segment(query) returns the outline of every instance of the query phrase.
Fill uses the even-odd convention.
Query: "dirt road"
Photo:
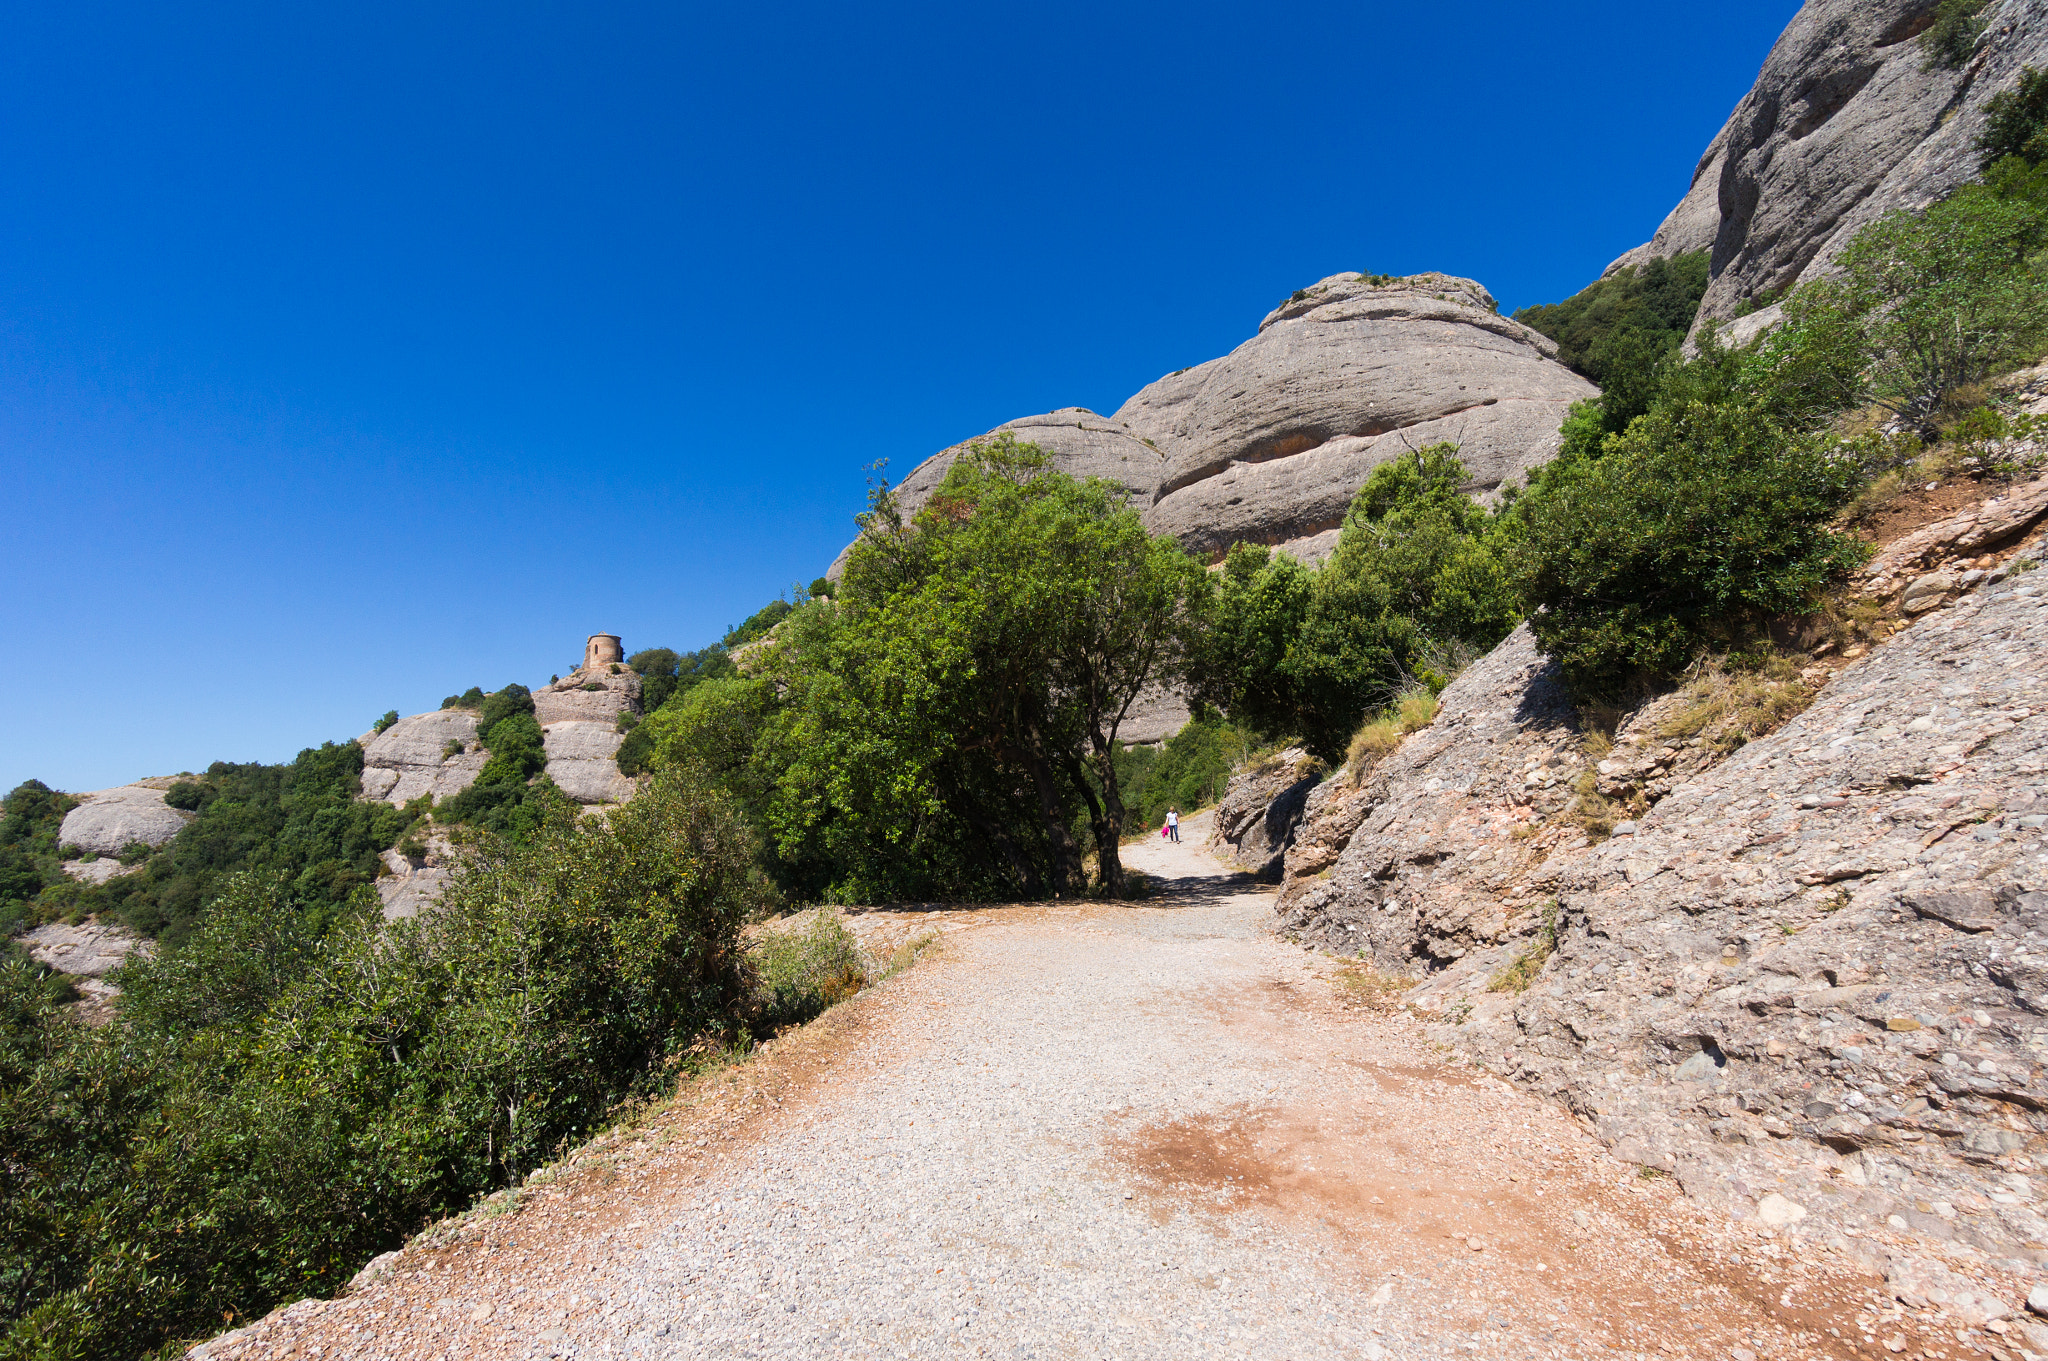
[[[425,1237],[342,1301],[306,1303],[207,1348],[207,1356],[514,1357],[1699,1357],[1975,1354],[1880,1311],[1880,1282],[1762,1230],[1709,1221],[1663,1180],[1611,1160],[1567,1115],[1430,1050],[1403,1016],[1371,1008],[1335,963],[1272,937],[1270,893],[1226,874],[1199,846],[1199,819],[1178,848],[1153,839],[1131,849],[1134,864],[1171,881],[1169,894],[1141,905],[1058,904],[934,913],[866,913],[853,920],[878,944],[933,930],[943,941],[923,962],[582,1158],[502,1213],[480,1212]]]

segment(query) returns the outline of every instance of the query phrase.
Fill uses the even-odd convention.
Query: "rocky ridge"
[[[1822,275],[1858,230],[1890,211],[1922,208],[1977,176],[1986,103],[2014,84],[2024,67],[2048,68],[2048,0],[1996,0],[1983,11],[1986,31],[1967,60],[1957,70],[1931,64],[1919,39],[1934,20],[1936,0],[1808,0],[1775,44],[1752,87],[1701,157],[1687,193],[1649,242],[1621,256],[1607,271],[1692,251],[1711,250],[1711,281],[1694,326],[1730,319],[1744,302]]]
[[[167,806],[164,796],[173,780],[159,778],[75,796],[80,803],[64,816],[59,832],[59,845],[73,846],[101,857],[115,857],[131,845],[138,844],[154,848],[172,839],[193,815]],[[105,878],[104,873],[74,877]]]
[[[1049,449],[1062,472],[1119,481],[1155,532],[1174,534],[1190,552],[1215,560],[1240,539],[1282,547],[1312,561],[1327,556],[1350,500],[1373,468],[1427,442],[1456,441],[1473,476],[1473,490],[1484,495],[1553,455],[1566,408],[1598,391],[1557,362],[1551,340],[1499,314],[1491,294],[1471,280],[1435,273],[1396,278],[1346,273],[1299,290],[1261,322],[1257,334],[1227,355],[1161,378],[1134,395],[1109,418],[1077,407],[1009,422],[982,439],[1007,431]],[[895,489],[906,512],[919,508],[966,446],[959,444],[923,461]],[[843,570],[844,550],[828,575]]]

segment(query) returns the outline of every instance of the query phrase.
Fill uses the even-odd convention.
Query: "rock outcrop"
[[[1284,855],[1292,843],[1309,798],[1322,777],[1322,767],[1301,748],[1289,748],[1234,774],[1216,811],[1212,840],[1229,848],[1230,859],[1238,867],[1264,883],[1280,880]]]
[[[1173,533],[1192,553],[1216,559],[1239,539],[1281,546],[1309,559],[1327,557],[1350,500],[1371,469],[1411,448],[1443,440],[1457,441],[1480,494],[1550,458],[1567,407],[1597,390],[1555,361],[1552,341],[1497,313],[1492,296],[1476,282],[1437,273],[1394,279],[1343,273],[1299,291],[1264,319],[1256,335],[1228,355],[1162,378],[1134,395],[1110,418],[1075,407],[998,426],[1050,450],[1063,472],[1120,481],[1156,532]],[[907,512],[921,506],[965,446],[955,446],[921,463],[896,489]],[[846,559],[843,551],[829,574],[836,578]]]
[[[1286,546],[1334,530],[1370,470],[1410,449],[1447,439],[1459,443],[1476,492],[1485,493],[1553,456],[1563,416],[1571,403],[1597,394],[1592,385],[1555,362],[1550,340],[1496,312],[1492,295],[1474,281],[1434,273],[1389,280],[1346,273],[1301,290],[1262,321],[1258,334],[1228,355],[1162,379],[1134,395],[1113,417],[1166,454],[1164,473],[1146,523],[1201,556],[1217,558],[1238,540]]]
[[[2033,581],[2048,546],[2038,535],[1968,585],[1959,579],[1899,632],[1831,675],[1807,673],[1813,702],[1773,733],[1742,746],[1682,720],[1683,693],[1638,708],[1596,762],[1552,667],[1522,630],[1446,689],[1438,718],[1358,780],[1339,775],[1315,789],[1288,859],[1279,912],[1296,936],[1423,979],[1406,1000],[1443,1041],[1500,1074],[1571,1104],[1622,1157],[1677,1176],[1691,1194],[1736,1216],[1822,1238],[1908,1276],[1926,1243],[2024,1268],[2048,1264],[2048,1227],[2031,1174],[2048,1156],[2048,676],[2048,588]],[[1579,813],[1595,794],[1643,809],[1606,840]],[[1962,513],[1931,539],[1945,541],[2007,512],[1990,505]]]
[[[1077,478],[1096,477],[1119,483],[1139,507],[1151,505],[1165,464],[1163,455],[1122,422],[1077,406],[1006,422],[974,439],[952,446],[924,460],[893,486],[906,517],[923,505],[970,443],[989,441],[1006,432],[1049,451],[1059,469]],[[836,581],[842,573],[850,544],[834,561],[826,576]]]
[[[624,802],[633,792],[632,781],[620,773],[614,757],[624,738],[617,725],[622,714],[639,712],[642,677],[615,662],[582,669],[534,693],[536,717],[543,726],[548,777],[571,798],[583,804],[602,805]]]
[[[79,924],[50,923],[37,927],[17,939],[37,962],[69,977],[81,997],[80,1013],[87,1022],[97,1023],[110,1018],[113,1001],[120,993],[106,978],[132,956],[146,958],[154,952],[155,945],[119,927],[91,919]]]
[[[64,816],[59,833],[59,843],[103,856],[116,856],[130,845],[139,844],[153,848],[170,841],[193,815],[170,807],[164,802],[164,790],[139,783],[78,795],[80,804]]]
[[[437,801],[454,796],[472,784],[488,757],[477,732],[477,714],[470,710],[448,709],[404,718],[364,744],[363,797],[400,805],[429,794]]]
[[[1922,208],[1979,174],[1978,139],[1990,97],[2012,86],[2025,66],[2048,67],[2048,0],[1996,0],[1985,9],[1986,31],[1969,58],[1956,70],[1930,63],[1919,38],[1933,21],[1937,0],[1808,0],[1775,44],[1752,87],[1703,156],[1687,194],[1649,243],[1628,253],[1611,268],[1710,247],[1712,281],[1698,313],[1700,322],[1725,321],[1745,301],[1823,274],[1857,230],[1891,210]]]
[[[437,830],[428,836],[415,855],[408,856],[395,849],[388,849],[381,854],[382,868],[376,884],[386,921],[414,917],[439,900],[453,872],[456,856],[451,843]]]

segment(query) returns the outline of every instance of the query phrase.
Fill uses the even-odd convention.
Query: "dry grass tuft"
[[[1519,953],[1514,960],[1488,983],[1488,992],[1524,992],[1531,985],[1556,948],[1560,906],[1557,900],[1553,899],[1543,905],[1537,934],[1530,944]]]
[[[1357,1005],[1371,1011],[1390,1012],[1399,1009],[1400,997],[1416,985],[1417,980],[1394,974],[1381,973],[1368,959],[1348,964],[1336,977],[1346,999]]]
[[[1375,715],[1359,728],[1349,745],[1344,768],[1354,783],[1377,762],[1398,747],[1403,737],[1428,725],[1437,714],[1440,704],[1436,694],[1424,687],[1417,686],[1400,694],[1392,705]]]
[[[1756,671],[1732,672],[1715,666],[1687,684],[1683,693],[1684,703],[1658,727],[1658,736],[1668,738],[1702,739],[1710,749],[1726,754],[1777,729],[1811,704],[1815,692],[1802,683],[1795,660],[1780,655],[1769,658]]]

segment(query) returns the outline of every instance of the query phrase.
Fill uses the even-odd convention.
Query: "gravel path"
[[[1860,1339],[1878,1284],[1841,1263],[1801,1260],[1789,1240],[1707,1219],[1661,1180],[1610,1160],[1567,1114],[1431,1053],[1408,1018],[1376,1010],[1334,963],[1271,936],[1272,895],[1224,872],[1199,848],[1200,819],[1178,848],[1154,839],[1132,848],[1133,865],[1173,881],[1169,895],[1144,905],[1063,904],[854,917],[876,943],[937,930],[943,945],[910,970],[580,1158],[504,1213],[478,1212],[426,1235],[342,1301],[305,1302],[205,1348],[207,1356],[516,1357],[1336,1357],[1855,1356],[1827,1330]],[[1943,1344],[1899,1334],[1908,1354]]]

